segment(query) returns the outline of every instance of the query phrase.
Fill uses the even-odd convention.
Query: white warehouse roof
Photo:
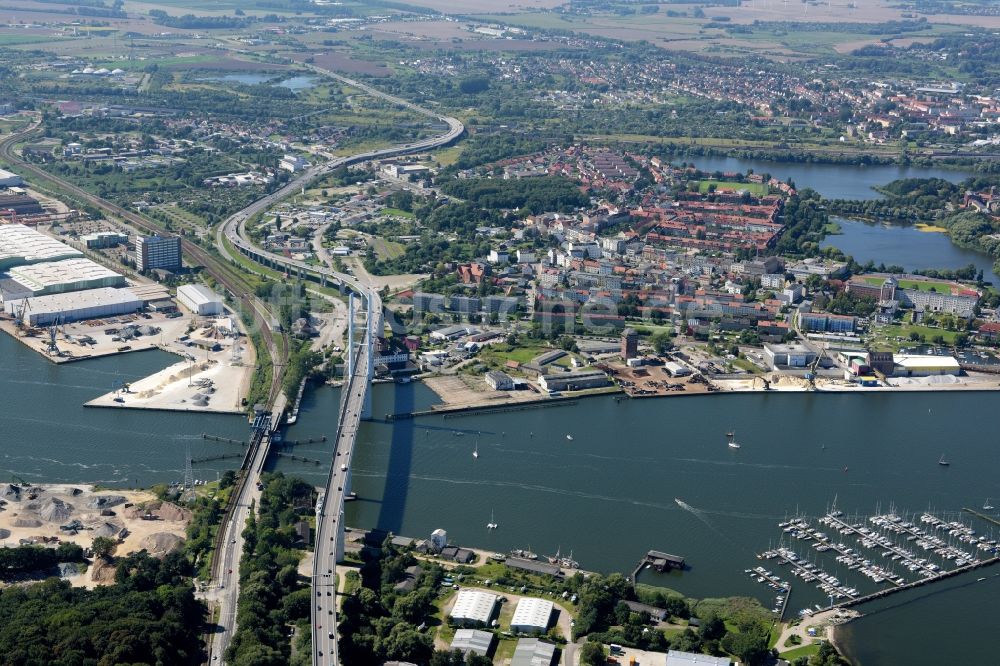
[[[462,589],[458,594],[450,615],[452,619],[461,621],[465,620],[487,624],[491,619],[498,599],[497,595],[480,591]]]
[[[552,601],[542,599],[525,597],[520,599],[510,623],[512,628],[531,630],[536,629],[543,631],[548,627],[554,606]]]
[[[189,284],[178,287],[178,297],[183,296],[195,305],[200,305],[212,303],[222,303],[222,297],[204,285]]]
[[[452,650],[457,649],[467,654],[470,652],[484,656],[488,654],[493,643],[494,639],[494,634],[487,631],[472,629],[457,629],[450,646]]]
[[[691,653],[673,650],[669,650],[667,654],[666,666],[731,666],[731,662],[729,658],[723,657],[716,657],[708,655]]]
[[[36,295],[49,294],[103,287],[125,286],[125,280],[123,276],[86,258],[76,258],[12,267],[9,271],[10,277]]]
[[[952,356],[936,355],[896,355],[893,361],[898,365],[910,370],[945,369],[953,370],[956,374],[961,369],[958,360]]]
[[[47,295],[9,301],[4,303],[5,310],[11,314],[20,314],[29,325],[46,325],[58,322],[65,322],[130,313],[142,309],[142,301],[130,289],[98,288],[69,293]]]
[[[21,224],[0,225],[0,270],[6,270],[10,267],[84,256],[81,252],[74,249],[63,243]]]

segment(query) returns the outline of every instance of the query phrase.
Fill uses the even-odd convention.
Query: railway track
[[[200,246],[181,236],[182,253],[192,262],[201,266],[238,301],[243,309],[250,312],[270,355],[273,367],[268,403],[272,405],[282,387],[282,372],[287,362],[287,345],[277,340],[270,326],[270,315],[263,303],[256,297],[236,271],[225,261],[216,257]],[[126,221],[133,226],[143,231],[156,234],[167,232],[164,228],[151,220],[111,202],[107,201],[24,160],[14,152],[14,145],[38,130],[40,123],[35,121],[31,126],[0,141],[0,157],[20,170],[66,191],[79,201],[88,203]]]

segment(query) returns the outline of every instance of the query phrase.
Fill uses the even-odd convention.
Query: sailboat
[[[741,448],[741,445],[736,441],[734,432],[728,433],[729,438],[728,445],[730,448],[737,449]]]
[[[498,524],[495,520],[494,513],[491,509],[491,517],[490,521],[487,525],[487,529],[494,530],[498,528]]]
[[[478,458],[479,457],[478,450],[478,441],[477,441],[474,448],[473,454],[472,454],[474,458]]]
[[[989,511],[994,509],[994,506],[990,504],[990,501],[988,497],[982,508],[985,510]]]
[[[949,466],[950,462],[946,461],[943,452],[941,456],[939,459],[938,464],[941,466]]]

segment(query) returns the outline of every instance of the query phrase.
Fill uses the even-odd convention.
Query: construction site
[[[183,545],[186,529],[191,517],[190,512],[169,502],[160,501],[149,491],[99,491],[89,485],[37,485],[17,481],[0,485],[0,548],[29,544],[52,545],[67,541],[89,549],[96,537],[106,537],[117,542],[115,553],[120,556],[144,550],[156,557],[162,557]],[[102,567],[97,565],[82,573],[66,572],[65,578],[75,585],[89,587],[114,581],[114,565]]]

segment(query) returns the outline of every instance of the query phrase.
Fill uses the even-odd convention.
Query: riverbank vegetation
[[[252,512],[243,533],[245,544],[240,566],[240,592],[237,608],[237,628],[226,656],[227,661],[234,664],[276,665],[294,663],[291,659],[291,644],[288,638],[290,624],[295,626],[298,633],[309,632],[310,594],[308,581],[300,579],[297,569],[305,549],[295,526],[304,522],[308,527],[315,500],[312,486],[299,479],[286,477],[282,473],[261,475],[263,486],[258,517]],[[303,657],[308,662],[310,651],[306,646]]]
[[[355,593],[344,599],[339,630],[341,659],[345,663],[372,664],[399,661],[426,664],[435,656],[433,642],[426,626],[440,624],[434,603],[438,596],[444,570],[438,565],[421,561],[414,586],[396,586],[407,578],[407,569],[418,564],[417,559],[410,553],[397,550],[388,538],[382,544],[378,555],[372,555],[368,550],[362,552],[361,586]],[[437,655],[435,663],[451,663],[445,655]]]

